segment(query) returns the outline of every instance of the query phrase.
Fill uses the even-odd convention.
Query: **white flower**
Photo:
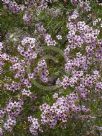
[[[58,93],[54,93],[53,97],[54,99],[58,98]]]
[[[0,42],[0,51],[3,47],[2,42]]]
[[[57,35],[56,37],[59,41],[60,39],[61,41],[62,37],[61,35]]]

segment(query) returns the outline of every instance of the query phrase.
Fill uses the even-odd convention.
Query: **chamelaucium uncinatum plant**
[[[0,7],[1,12],[0,17],[1,22],[0,29],[0,101],[0,136],[102,136],[102,21],[100,12],[95,13],[94,10],[97,11],[96,6],[100,8],[102,6],[97,1],[79,0],[29,0],[2,0]]]

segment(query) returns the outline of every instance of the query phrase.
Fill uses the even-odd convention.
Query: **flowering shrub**
[[[20,16],[20,20],[22,23],[21,28],[17,28],[7,31],[3,39],[0,43],[0,94],[0,134],[1,136],[22,135],[29,136],[31,135],[38,136],[42,135],[47,136],[68,136],[97,136],[102,134],[101,121],[102,107],[101,109],[102,95],[102,41],[101,34],[102,22],[101,18],[94,18],[90,2],[89,1],[71,0],[71,9],[67,9],[67,1],[62,2],[55,0],[40,0],[36,2],[35,0],[27,1],[19,3],[19,1],[2,0],[4,11],[16,16]]]

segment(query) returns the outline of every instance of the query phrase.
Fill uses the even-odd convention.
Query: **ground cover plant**
[[[17,1],[9,0],[2,0],[0,3],[0,136],[72,136],[102,136],[102,6],[95,0],[90,1],[74,0],[15,0]]]

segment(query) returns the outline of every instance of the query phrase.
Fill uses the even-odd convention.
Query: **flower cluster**
[[[58,43],[56,41],[52,39],[51,35],[46,32],[48,31],[44,28],[43,24],[38,23],[37,25],[36,23],[36,29],[38,32],[38,34],[39,32],[41,36],[42,34],[43,39],[47,45],[48,46],[54,46]],[[62,37],[60,36],[58,36],[58,39],[62,39]]]
[[[29,129],[31,134],[35,136],[37,136],[38,135],[38,131],[42,132],[42,130],[39,123],[37,118],[33,118],[31,115],[29,118],[28,116],[28,120],[31,124]]]
[[[3,121],[3,128],[8,131],[11,132],[13,128],[16,124],[16,119],[21,112],[22,111],[23,101],[21,100],[17,101],[9,101],[7,105],[3,110],[1,108],[0,113],[0,119],[3,119],[5,116],[6,114],[6,118],[4,123]]]
[[[71,3],[75,6],[79,5],[81,9],[83,9],[82,13],[84,11],[88,12],[91,11],[91,7],[89,1],[85,0],[87,1],[79,0],[71,0]]]
[[[22,109],[23,103],[23,101],[21,100],[17,101],[19,102],[13,101],[15,102],[10,101],[7,105],[5,110],[8,114],[9,116],[13,116],[14,117],[18,116]]]
[[[16,14],[14,13],[18,13],[24,9],[25,8],[21,5],[18,5],[14,0],[14,2],[10,0],[2,0],[3,4],[13,13]]]
[[[27,11],[26,10],[23,16],[23,19],[24,23],[28,25],[31,24],[32,18],[31,14]]]
[[[46,62],[44,59],[38,62],[38,66],[34,69],[34,74],[33,72],[35,79],[37,75],[39,76],[40,76],[41,81],[46,83],[47,81],[48,83],[48,74],[49,74]],[[40,74],[41,75],[39,75],[39,74]]]
[[[47,46],[55,46],[56,44],[55,40],[52,40],[51,36],[48,34],[46,34],[45,37],[45,41],[47,44]]]
[[[9,116],[6,122],[5,121],[3,128],[4,126],[4,129],[11,132],[13,128],[16,124],[16,121],[14,117],[14,119],[10,117]]]
[[[74,115],[77,115],[76,117],[78,116],[77,114],[81,115],[80,114],[80,112],[87,113],[89,112],[89,108],[88,110],[85,106],[81,105],[82,106],[74,104],[76,103],[77,100],[78,102],[78,95],[74,93],[70,93],[72,94],[65,96],[67,97],[59,97],[56,101],[52,106],[50,106],[47,104],[46,103],[41,106],[40,108],[42,112],[41,117],[41,123],[44,125],[49,125],[50,128],[54,128],[56,125],[62,123],[60,124],[64,123],[65,126],[65,123],[69,120],[67,119],[72,119],[76,116]]]
[[[79,0],[71,0],[71,3],[75,6],[77,3],[78,5]]]
[[[30,90],[23,89],[22,91],[22,95],[25,96],[26,96],[30,97],[32,94]]]
[[[64,51],[65,61],[66,59],[65,69],[66,73],[68,73],[70,74],[69,78],[68,76],[64,76],[62,83],[61,83],[64,88],[68,88],[66,87],[71,86],[78,85],[79,83],[83,86],[87,86],[89,87],[94,86],[94,83],[96,83],[97,79],[101,79],[99,77],[99,71],[95,70],[97,71],[95,75],[90,75],[92,74],[92,71],[90,71],[91,73],[88,73],[86,72],[90,70],[90,67],[95,64],[96,61],[97,63],[97,49],[100,48],[99,39],[98,41],[98,36],[100,32],[98,29],[94,29],[85,23],[85,21],[77,21],[79,16],[79,15],[78,11],[74,11],[70,17],[69,15],[68,22],[67,26],[69,30],[67,37],[68,39],[68,44],[65,50]],[[72,55],[74,49],[77,49],[81,51],[82,52],[76,52]],[[99,56],[99,58],[101,62],[100,51]],[[93,60],[94,57],[94,62]]]

